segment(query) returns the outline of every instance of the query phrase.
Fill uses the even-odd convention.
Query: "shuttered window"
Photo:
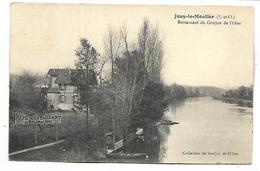
[[[80,101],[79,100],[79,96],[78,95],[74,95],[73,97],[73,101],[76,102]]]
[[[65,103],[66,99],[66,96],[64,95],[60,95],[60,103]]]

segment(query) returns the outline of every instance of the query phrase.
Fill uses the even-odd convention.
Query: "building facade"
[[[76,104],[80,103],[80,101],[82,98],[83,94],[87,94],[81,90],[83,89],[81,88],[88,86],[88,87],[92,87],[96,85],[97,83],[96,76],[94,72],[94,70],[90,70],[87,72],[86,70],[66,69],[50,69],[48,72],[48,76],[50,80],[50,83],[49,83],[46,97],[47,101],[47,109],[50,110],[72,110]]]

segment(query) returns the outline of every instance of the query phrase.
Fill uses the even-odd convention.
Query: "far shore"
[[[224,102],[238,104],[240,106],[246,106],[252,108],[253,108],[253,100],[241,99],[237,98],[221,97],[213,97],[216,99],[224,101]]]

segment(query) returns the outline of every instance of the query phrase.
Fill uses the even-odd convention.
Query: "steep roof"
[[[58,93],[59,91],[59,87],[52,87],[50,88],[49,88],[47,92],[50,93]]]
[[[71,75],[64,74],[66,75],[62,74],[59,74],[61,75],[57,75],[57,77],[55,81],[55,83],[60,84],[72,84],[72,82],[70,76]]]
[[[87,82],[89,82],[89,85],[95,85],[97,84],[96,75],[93,69],[89,69],[87,73],[87,70],[79,69],[49,69],[48,74],[49,75],[55,77],[56,77],[55,83],[57,84],[76,85],[87,85]],[[88,81],[87,79],[88,77]]]
[[[70,70],[73,70],[71,69],[49,69],[48,74],[49,75],[56,77],[57,76],[63,74],[69,74]]]
[[[41,93],[45,93],[44,94],[48,92],[48,87],[44,87],[42,88],[41,89]]]

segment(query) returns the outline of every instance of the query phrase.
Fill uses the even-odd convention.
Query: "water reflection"
[[[253,108],[243,107],[233,104],[225,103],[219,100],[216,100],[209,97],[203,97],[201,98],[191,98],[182,103],[176,104],[169,106],[169,112],[166,113],[166,117],[171,120],[180,123],[179,125],[171,126],[170,127],[161,129],[162,138],[160,159],[162,162],[179,163],[214,163],[219,162],[223,163],[230,162],[238,163],[251,162],[252,138],[252,119]],[[195,153],[208,152],[213,155],[197,155],[191,154],[187,156],[185,152]],[[221,154],[225,152],[231,152],[239,154],[237,155],[225,156]]]

